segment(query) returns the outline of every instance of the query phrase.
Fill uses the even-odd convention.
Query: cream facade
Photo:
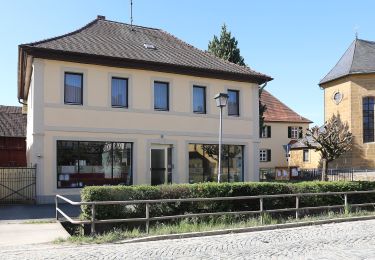
[[[298,134],[296,138],[288,137],[288,128],[290,127],[295,129],[302,130],[303,136],[305,136],[306,131],[310,124],[306,123],[270,122],[265,122],[265,125],[271,127],[271,138],[263,137],[261,139],[260,146],[260,150],[270,150],[271,155],[271,159],[268,161],[260,161],[260,169],[273,169],[277,167],[288,167],[289,154],[289,150],[286,146],[290,144],[290,142],[299,139],[300,135]]]
[[[212,97],[217,93],[236,89],[239,94],[239,116],[229,116],[224,109],[223,126],[223,143],[243,146],[243,168],[242,172],[244,181],[257,181],[259,167],[258,84],[192,76],[146,70],[120,68],[38,58],[34,58],[32,65],[33,68],[27,102],[28,106],[27,151],[28,164],[37,164],[37,196],[40,203],[51,202],[55,194],[72,195],[79,195],[80,187],[58,188],[59,178],[57,172],[57,141],[103,141],[132,143],[132,184],[151,184],[151,148],[157,147],[171,148],[172,163],[171,167],[172,183],[189,183],[189,144],[216,144],[218,139],[219,111]],[[83,77],[83,105],[70,105],[64,103],[64,76],[66,72],[81,73]],[[128,108],[112,108],[111,103],[111,77],[119,77],[128,79]],[[154,81],[169,82],[169,111],[154,111]],[[193,112],[193,85],[206,86],[206,114],[197,114]],[[263,139],[261,146],[281,146],[289,140],[283,136],[285,131],[274,127],[274,139],[281,143],[272,144]],[[275,153],[275,165],[283,162],[281,151],[280,154]]]

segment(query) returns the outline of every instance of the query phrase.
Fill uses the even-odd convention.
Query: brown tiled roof
[[[22,109],[21,107],[11,106],[4,106],[0,105],[0,136],[7,137],[26,137],[26,126],[27,118],[26,114],[22,114]]]
[[[301,116],[295,112],[275,97],[265,90],[263,90],[261,97],[261,103],[266,105],[267,108],[264,114],[265,120],[265,122],[282,122],[303,123],[311,123],[313,122],[306,118]]]
[[[100,63],[100,58],[111,58],[119,66],[124,60],[128,61],[128,65],[136,64],[141,62],[153,65],[156,70],[161,69],[167,65],[177,71],[203,71],[207,74],[215,75],[220,77],[230,76],[235,80],[256,82],[260,84],[272,80],[272,78],[264,74],[256,72],[248,67],[235,64],[216,57],[209,53],[198,49],[186,43],[172,35],[160,29],[137,26],[132,27],[128,24],[106,20],[103,16],[98,18],[81,28],[71,33],[37,42],[20,45],[21,49],[29,51],[34,56],[40,55],[43,57],[42,53],[50,52],[51,55],[59,55],[66,58],[70,55],[77,54],[84,56],[96,57]],[[155,45],[155,49],[146,48],[145,44]]]

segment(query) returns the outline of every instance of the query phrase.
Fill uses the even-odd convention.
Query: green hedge
[[[163,199],[186,198],[224,197],[235,196],[247,196],[273,194],[281,194],[329,192],[344,191],[375,190],[375,182],[313,182],[287,183],[247,182],[245,183],[223,183],[179,184],[156,186],[102,186],[98,187],[92,186],[86,187],[82,190],[81,195],[82,201],[105,201]],[[201,202],[167,203],[155,204],[150,207],[150,217],[171,215],[192,213],[230,211],[259,210],[259,200],[241,200],[239,201]],[[96,207],[97,219],[145,217],[145,205],[128,206],[118,205],[103,206]],[[343,196],[313,196],[301,198],[300,202],[301,207],[308,206],[315,206],[343,204]],[[265,199],[264,204],[264,209],[271,209],[289,207],[295,207],[295,198],[281,198],[279,199]],[[375,194],[359,194],[357,195],[349,196],[349,203],[375,202]],[[83,217],[88,218],[91,214],[91,210],[89,206],[82,206]]]

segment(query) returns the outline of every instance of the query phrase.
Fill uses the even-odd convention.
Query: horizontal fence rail
[[[349,206],[348,201],[348,195],[369,194],[375,194],[375,190],[371,190],[367,191],[330,192],[312,193],[282,194],[268,195],[246,196],[224,197],[202,198],[167,199],[145,200],[111,201],[101,201],[79,202],[73,201],[61,195],[56,195],[55,199],[56,209],[56,220],[59,220],[59,213],[72,224],[91,224],[91,234],[95,234],[95,224],[112,223],[141,222],[145,222],[146,232],[149,232],[150,221],[165,220],[196,217],[210,216],[233,215],[244,214],[242,215],[259,214],[261,222],[263,224],[263,215],[266,213],[291,212],[295,211],[295,218],[299,219],[299,212],[303,210],[336,209],[342,208],[346,210]],[[259,200],[259,210],[247,211],[231,211],[219,212],[197,213],[193,213],[178,215],[173,215],[153,217],[150,216],[150,205],[162,203],[200,202],[227,201],[238,201],[241,200]],[[145,204],[145,217],[138,218],[116,219],[110,219],[100,220],[96,218],[96,206],[105,205],[137,205],[140,204]],[[300,207],[300,199],[304,197],[315,196],[336,196],[341,194],[343,197],[343,204],[337,205],[331,205],[308,207]],[[85,205],[91,207],[91,218],[88,220],[75,220],[70,217],[59,208],[59,199],[73,206],[80,206]],[[264,199],[274,199],[276,198],[295,198],[295,207],[274,209],[264,209]],[[375,202],[366,202],[368,203],[356,204],[350,204],[350,206],[356,207],[375,206]]]

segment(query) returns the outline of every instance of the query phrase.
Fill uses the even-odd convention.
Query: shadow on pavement
[[[44,219],[55,219],[55,204],[42,204],[40,205],[0,205],[0,221],[5,220],[23,220]],[[80,213],[80,206],[74,206],[67,204],[59,204],[59,208],[61,208],[68,216],[73,217],[78,217]]]

